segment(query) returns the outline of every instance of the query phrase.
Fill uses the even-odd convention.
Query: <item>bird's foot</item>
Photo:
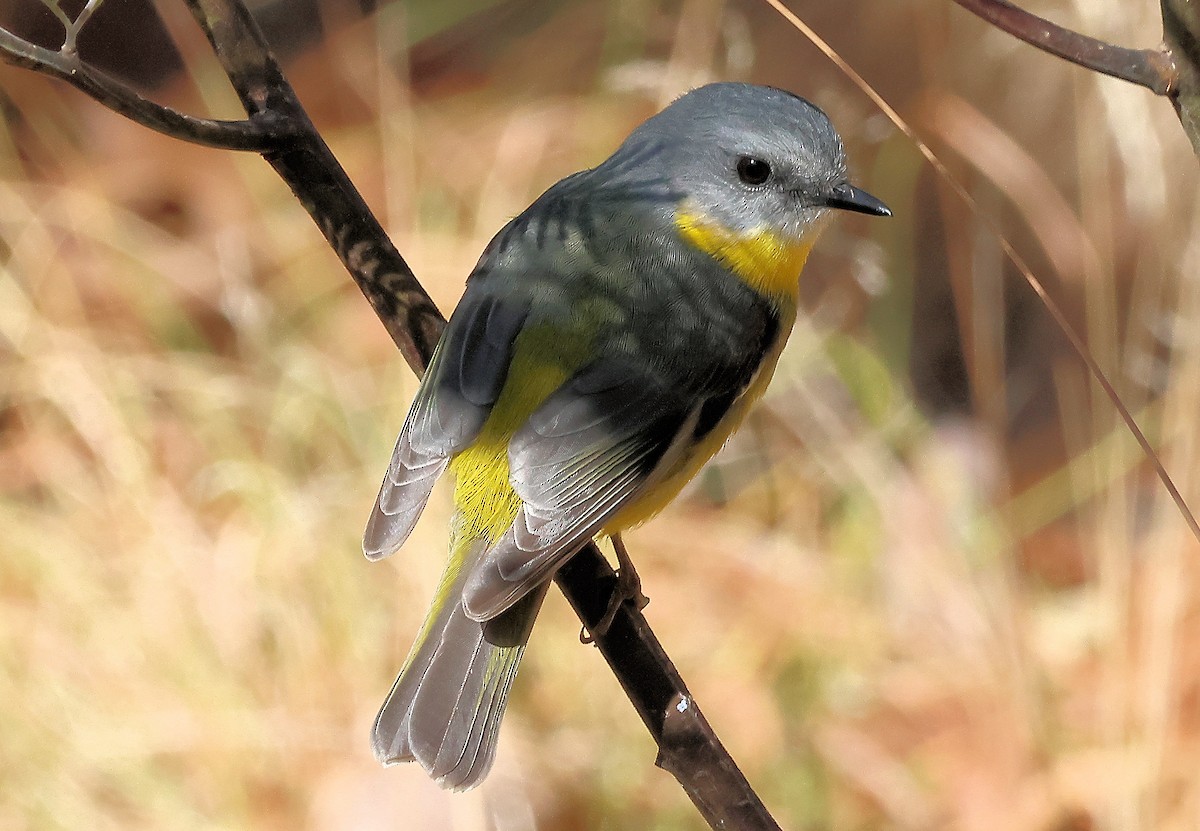
[[[612,538],[619,565],[617,573],[617,583],[610,597],[605,613],[594,626],[581,630],[580,639],[582,643],[589,644],[606,634],[622,604],[627,601],[631,601],[639,612],[648,605],[649,599],[642,591],[640,577],[619,534],[614,534]]]

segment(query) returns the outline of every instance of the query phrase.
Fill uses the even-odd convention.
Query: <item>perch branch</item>
[[[1005,0],[953,0],[959,5],[1006,32],[1044,51],[1089,69],[1142,86],[1160,95],[1170,95],[1177,79],[1177,72],[1171,53],[1161,49],[1132,49],[1113,45],[1065,28],[1031,13]]]
[[[302,136],[292,147],[263,154],[304,205],[344,263],[413,369],[422,373],[445,322],[309,120],[241,0],[187,0],[250,116],[270,110],[297,125]],[[640,611],[627,600],[605,632],[594,640],[660,748],[656,764],[674,775],[712,828],[769,831],[780,830],[699,710],[678,673]],[[616,588],[616,576],[595,545],[591,543],[556,574],[556,582],[589,630],[603,615]]]
[[[69,38],[62,51],[43,48],[22,39],[6,29],[0,27],[0,60],[6,63],[56,77],[72,85],[108,108],[142,125],[171,137],[219,149],[263,151],[283,144],[293,136],[287,124],[278,120],[273,113],[265,113],[257,117],[235,121],[225,121],[196,118],[148,100],[118,80],[82,62],[74,48],[74,38]]]

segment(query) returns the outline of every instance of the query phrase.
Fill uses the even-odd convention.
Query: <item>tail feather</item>
[[[461,790],[475,786],[485,777],[494,759],[498,732],[512,682],[546,589],[542,587],[511,611],[513,619],[505,621],[503,646],[485,638],[485,627],[465,616],[461,600],[462,583],[485,547],[482,539],[457,544],[418,639],[376,719],[371,737],[376,757],[385,764],[416,760],[441,786]]]

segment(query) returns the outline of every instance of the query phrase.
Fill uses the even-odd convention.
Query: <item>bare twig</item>
[[[165,135],[214,148],[263,152],[286,143],[295,135],[287,123],[280,120],[272,113],[264,113],[246,120],[226,121],[196,118],[148,100],[118,80],[82,62],[74,48],[73,38],[68,41],[72,49],[59,51],[43,48],[22,39],[6,29],[0,27],[0,61],[60,78],[114,111],[136,122]],[[87,21],[82,13],[79,20]]]
[[[1164,27],[1164,41],[1174,56],[1178,68],[1179,78],[1172,100],[1185,132],[1192,144],[1194,153],[1200,156],[1200,13],[1194,4],[1185,0],[1161,0],[1161,9]]]
[[[57,0],[43,0],[42,5],[46,7],[56,18],[62,26],[65,32],[64,39],[64,48],[68,42],[73,42],[78,32],[78,27],[76,23],[61,6]]]
[[[1040,49],[1089,69],[1143,86],[1159,95],[1170,95],[1177,79],[1177,71],[1170,52],[1160,49],[1132,49],[1113,45],[1065,28],[1022,9],[1005,0],[953,0],[958,4],[997,27]]]
[[[99,9],[104,0],[88,0],[85,6],[74,20],[65,26],[66,32],[61,50],[64,55],[74,55],[77,51],[77,40],[78,36],[93,14]],[[55,2],[54,7],[57,12],[59,7]]]

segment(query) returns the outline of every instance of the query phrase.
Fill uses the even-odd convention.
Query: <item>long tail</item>
[[[484,551],[484,540],[478,539],[453,540],[452,551],[433,603],[402,670],[375,721],[372,738],[375,755],[384,765],[416,760],[440,786],[458,790],[470,789],[484,779],[494,759],[498,732],[512,682],[546,590],[546,585],[532,592],[498,618],[483,625],[466,617],[462,605],[462,589],[466,578]]]

